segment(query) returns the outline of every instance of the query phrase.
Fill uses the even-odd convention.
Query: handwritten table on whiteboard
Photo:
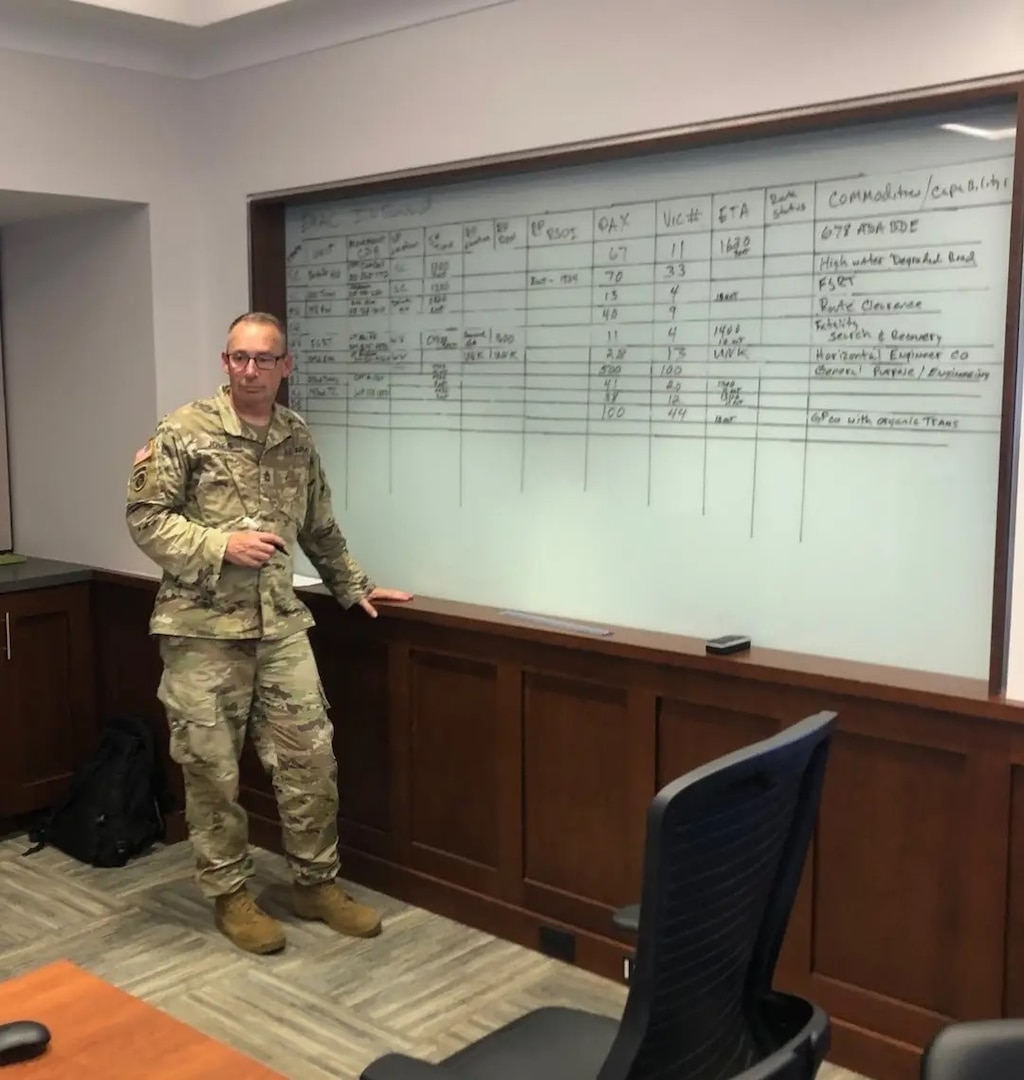
[[[576,506],[623,531],[615,559],[633,548],[662,576],[687,574],[652,551],[659,536],[677,534],[709,570],[729,578],[737,563],[714,564],[741,539],[772,535],[774,567],[789,572],[793,559],[824,563],[805,543],[812,521],[823,546],[838,543],[829,532],[832,502],[845,487],[862,506],[861,518],[917,547],[944,525],[945,491],[976,475],[988,491],[1000,433],[1012,144],[944,160],[956,136],[927,134],[918,155],[886,141],[854,154],[839,136],[821,136],[821,154],[737,150],[738,165],[702,164],[586,166],[555,181],[540,175],[465,188],[290,208],[287,228],[288,331],[297,363],[289,400],[325,442],[333,482],[346,509],[354,486],[365,484],[360,513],[384,513],[388,528],[429,529],[426,484],[463,515],[435,548],[474,528],[492,544],[511,534],[511,515],[494,541],[483,515],[512,499],[532,521],[546,521],[546,559],[560,552],[559,573],[580,560],[578,540],[558,540]],[[737,593],[694,598],[695,580],[674,599],[692,618],[604,596],[597,562],[566,615],[702,634],[766,625],[761,643],[816,650],[796,626],[774,636],[763,587],[741,570]],[[480,596],[438,565],[419,591],[519,608],[551,608],[541,590]],[[982,580],[991,560],[991,538],[980,531],[961,544]],[[378,497],[420,499],[417,519],[379,508]],[[881,564],[862,570],[883,596],[897,597]],[[886,485],[909,483],[920,506],[901,509]],[[860,657],[913,665],[921,658],[870,650]],[[825,579],[822,564],[803,585],[808,604]],[[507,548],[488,565],[492,577],[516,555]],[[979,634],[988,624],[984,598],[973,617]],[[707,622],[725,602],[724,626]],[[858,659],[852,638],[837,653]]]

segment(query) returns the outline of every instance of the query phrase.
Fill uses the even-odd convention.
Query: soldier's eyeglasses
[[[252,353],[241,351],[235,351],[225,354],[230,365],[234,368],[244,370],[248,365],[249,361],[253,360],[260,369],[272,369],[286,354]]]

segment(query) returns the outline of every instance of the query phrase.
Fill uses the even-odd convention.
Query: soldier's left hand
[[[359,602],[359,606],[372,617],[377,617],[377,612],[371,601],[394,602],[403,602],[412,599],[412,594],[401,590],[377,587],[368,596]]]

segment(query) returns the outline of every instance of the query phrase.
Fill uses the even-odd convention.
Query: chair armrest
[[[389,1053],[370,1063],[360,1075],[360,1080],[452,1080],[452,1073],[441,1064],[434,1064],[399,1053]],[[460,1073],[460,1080],[464,1074]]]
[[[633,933],[638,932],[640,904],[631,904],[623,907],[614,912],[612,917],[613,925],[618,929]]]
[[[987,1080],[1014,1080],[1021,1075],[1024,1067],[1024,1020],[1017,1018],[994,1018],[981,1020],[953,1022],[939,1031],[925,1047],[921,1065],[921,1075],[924,1080],[962,1080],[967,1077],[983,1077]]]

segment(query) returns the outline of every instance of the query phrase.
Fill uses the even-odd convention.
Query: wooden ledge
[[[406,603],[379,603],[381,623],[417,623],[625,660],[715,674],[854,697],[905,704],[991,720],[1024,724],[1024,703],[988,693],[987,681],[752,646],[748,652],[722,657],[706,655],[703,639],[601,623],[552,612],[537,615],[610,631],[607,635],[570,630],[505,614],[498,608],[421,595]],[[98,569],[93,576],[98,583],[155,592],[158,579]],[[321,584],[299,588],[319,609],[323,602],[334,604],[328,590]]]

